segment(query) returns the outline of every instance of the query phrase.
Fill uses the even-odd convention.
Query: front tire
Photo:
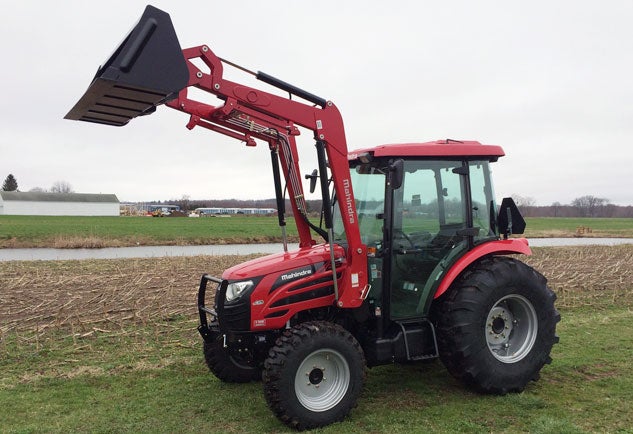
[[[246,383],[261,380],[261,369],[255,361],[251,360],[247,357],[241,357],[231,354],[228,348],[224,347],[224,340],[221,334],[205,341],[203,349],[206,363],[211,372],[221,381],[235,383]]]
[[[522,391],[530,381],[538,380],[540,371],[545,364],[551,363],[550,353],[553,345],[559,341],[555,331],[560,315],[554,306],[555,294],[547,287],[546,279],[532,268],[517,260],[506,257],[494,257],[484,259],[472,267],[452,285],[449,293],[439,300],[434,312],[436,316],[438,345],[441,359],[452,375],[480,392],[498,394]]]
[[[344,419],[355,405],[363,387],[366,375],[366,363],[361,347],[353,336],[339,325],[322,321],[315,321],[300,324],[284,332],[269,353],[269,358],[265,361],[263,376],[265,397],[270,408],[281,421],[293,428],[300,430],[322,427]]]

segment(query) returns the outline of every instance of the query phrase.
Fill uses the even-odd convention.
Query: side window
[[[394,229],[410,236],[423,234],[427,236],[450,235],[456,230],[462,228],[466,220],[464,214],[464,189],[462,176],[453,172],[454,168],[461,167],[462,162],[452,162],[408,161],[403,186],[396,194],[395,200]]]
[[[402,208],[398,214],[402,220],[400,228],[406,234],[426,233],[435,235],[439,231],[438,214],[438,204],[435,174],[432,170],[426,169],[420,169],[413,172],[407,172],[405,176],[402,194]]]
[[[477,238],[485,238],[491,236],[496,236],[490,225],[490,214],[496,212],[493,192],[491,182],[489,163],[485,161],[476,161],[470,163],[470,176],[472,203],[473,226],[481,229]]]
[[[442,226],[447,225],[456,225],[465,223],[464,213],[463,188],[462,184],[463,180],[460,175],[453,173],[452,169],[461,166],[461,163],[456,163],[454,167],[442,168],[440,171],[442,184],[442,195],[441,202],[443,202],[444,214],[444,219],[440,222]]]

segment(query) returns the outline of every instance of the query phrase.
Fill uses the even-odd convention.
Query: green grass
[[[0,216],[0,247],[90,247],[175,244],[190,245],[217,243],[254,242],[272,242],[281,240],[277,219],[273,217],[257,217],[235,216],[228,218],[184,218],[112,217],[36,216]],[[291,220],[288,225],[288,232],[291,236],[297,234]]]
[[[582,236],[605,237],[614,237],[633,238],[633,218],[588,218],[532,217],[526,219],[527,226],[525,235],[529,237],[568,237],[582,235]],[[586,228],[582,233],[578,233],[578,228]],[[586,231],[588,227],[590,231]]]
[[[260,384],[235,385],[221,383],[211,375],[203,364],[199,341],[191,321],[183,320],[167,333],[146,326],[119,337],[93,335],[85,339],[53,338],[37,344],[15,335],[2,343],[0,394],[0,432],[10,432],[281,432],[289,431],[267,410]],[[485,396],[470,392],[452,378],[439,362],[378,367],[370,370],[366,387],[358,406],[344,422],[319,430],[325,433],[389,432],[394,433],[425,432],[520,432],[543,433],[628,432],[633,425],[633,373],[630,368],[633,350],[628,337],[633,326],[633,312],[630,307],[611,306],[598,312],[588,309],[563,309],[559,332],[562,341],[553,350],[554,363],[543,370],[541,380],[530,385],[523,393],[504,396]]]
[[[228,218],[161,218],[139,217],[79,217],[57,216],[0,216],[0,247],[56,247],[61,248],[126,246],[143,245],[193,245],[208,244],[277,242],[281,241],[280,230],[275,217],[257,217],[235,216]],[[617,218],[527,218],[526,237],[569,237],[576,236],[578,227],[590,228],[592,233],[584,233],[583,236],[619,237],[633,238],[633,219]],[[296,239],[297,233],[292,219],[288,219],[288,234],[292,239]]]

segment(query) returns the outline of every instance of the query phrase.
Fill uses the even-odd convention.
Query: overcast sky
[[[206,44],[218,55],[254,70],[264,71],[334,102],[344,114],[349,150],[386,143],[421,142],[445,138],[471,140],[502,146],[507,154],[493,166],[497,197],[515,194],[536,199],[536,204],[570,203],[574,198],[588,194],[609,199],[614,204],[633,206],[633,0],[526,1],[275,1],[155,1],[151,4],[170,13],[183,48]],[[22,192],[35,187],[50,188],[55,181],[64,180],[82,193],[115,193],[121,201],[176,200],[187,194],[191,199],[258,199],[275,197],[267,146],[260,143],[255,149],[202,129],[186,130],[187,115],[165,107],[119,128],[62,119],[85,91],[96,71],[139,18],[147,2],[134,0],[84,1],[1,1],[0,36],[2,98],[0,102],[0,179],[14,173]],[[300,148],[302,172],[308,173],[316,166],[310,134],[304,133]],[[230,79],[250,82],[246,75],[232,74]]]

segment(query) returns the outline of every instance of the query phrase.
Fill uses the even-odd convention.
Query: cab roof
[[[460,141],[447,139],[421,143],[384,144],[379,146],[351,151],[348,155],[349,160],[357,159],[361,155],[367,153],[371,154],[375,157],[430,157],[434,158],[445,157],[465,157],[467,158],[478,157],[494,160],[506,154],[500,146],[492,145],[484,145],[476,141]]]

